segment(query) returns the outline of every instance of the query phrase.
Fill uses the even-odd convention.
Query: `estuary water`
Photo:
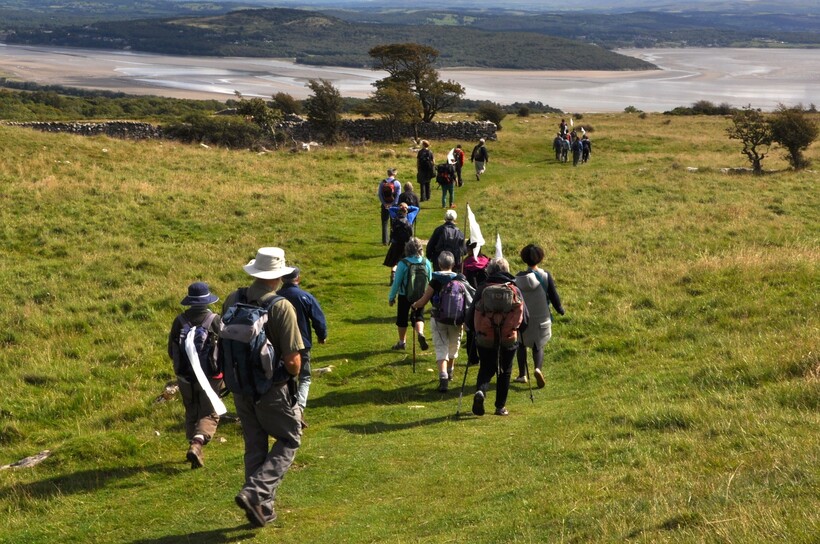
[[[488,100],[502,104],[535,101],[569,112],[618,112],[629,106],[650,112],[661,112],[701,100],[773,110],[780,102],[789,105],[820,105],[820,49],[681,48],[677,49],[626,49],[620,53],[646,60],[658,66],[658,70],[630,72],[610,71],[520,71],[459,68],[440,70],[440,77],[460,82],[466,89],[466,98]],[[321,78],[330,80],[343,96],[366,97],[373,91],[372,83],[387,74],[373,70],[337,67],[300,65],[286,59],[231,57],[226,58],[173,56],[148,53],[55,47],[23,46],[0,44],[0,75],[38,83],[174,97],[223,100],[233,97],[236,90],[246,97],[269,97],[278,92],[286,92],[299,99],[308,97],[307,80]]]

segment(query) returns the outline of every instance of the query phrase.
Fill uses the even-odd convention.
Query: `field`
[[[308,542],[313,543],[774,542],[817,543],[820,532],[820,196],[817,171],[791,172],[777,150],[764,161],[765,176],[723,173],[719,168],[748,166],[737,142],[724,138],[728,119],[584,115],[594,147],[591,162],[576,168],[555,163],[549,148],[559,117],[506,118],[498,142],[491,142],[489,171],[476,183],[471,175],[456,196],[461,225],[468,200],[488,239],[498,232],[513,269],[522,270],[517,250],[533,240],[543,245],[568,315],[556,318],[545,362],[547,385],[530,399],[527,385],[513,384],[506,418],[468,414],[476,369],[471,367],[461,417],[456,418],[459,390],[438,394],[433,351],[418,353],[414,374],[410,355],[389,350],[396,336],[379,231],[375,189],[387,166],[398,166],[400,180],[414,179],[414,155],[408,144],[323,148],[307,153],[258,154],[160,142],[136,142],[46,134],[0,126],[2,200],[0,366],[5,385],[0,413],[0,466],[48,449],[52,456],[34,468],[0,470],[0,543]],[[203,278],[221,298],[249,281],[241,267],[264,245],[282,246],[324,308],[330,323],[329,344],[313,347],[314,368],[333,366],[333,372],[314,377],[303,444],[277,498],[278,522],[253,530],[233,501],[243,479],[241,429],[235,421],[224,422],[206,452],[206,467],[192,472],[186,462],[181,401],[154,402],[173,375],[165,351],[167,333],[189,282]],[[425,240],[443,217],[435,196],[421,212],[416,233]],[[432,142],[438,158],[458,142]],[[818,165],[820,151],[816,143],[807,154]]]

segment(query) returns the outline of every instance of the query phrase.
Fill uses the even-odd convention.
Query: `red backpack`
[[[393,204],[395,199],[394,191],[395,187],[393,180],[388,179],[384,179],[381,184],[380,189],[382,200],[387,204]]]
[[[518,342],[518,329],[523,322],[525,307],[522,296],[518,288],[512,282],[497,284],[490,284],[485,287],[475,308],[474,319],[475,340],[478,346],[485,348],[492,348],[500,345],[505,348],[512,348]]]

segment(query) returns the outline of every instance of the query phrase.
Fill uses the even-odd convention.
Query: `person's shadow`
[[[171,535],[150,539],[141,539],[130,542],[130,544],[179,544],[183,543],[200,544],[223,544],[251,540],[256,535],[250,524],[247,525],[238,527],[217,529],[192,533]]]

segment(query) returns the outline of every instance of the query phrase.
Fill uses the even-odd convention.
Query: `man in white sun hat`
[[[250,286],[233,292],[226,298],[223,308],[225,327],[222,337],[224,342],[230,332],[231,316],[249,311],[248,306],[267,309],[266,323],[264,313],[258,322],[264,322],[264,331],[273,349],[274,357],[271,376],[254,370],[247,381],[253,382],[249,390],[241,388],[243,380],[231,387],[229,365],[225,365],[226,382],[233,393],[237,413],[241,421],[245,445],[245,484],[235,499],[238,506],[244,510],[250,523],[261,528],[276,518],[274,502],[277,489],[293,461],[301,439],[301,427],[299,409],[295,402],[296,380],[301,368],[300,350],[304,349],[295,311],[291,303],[276,294],[283,282],[282,277],[293,272],[294,268],[286,266],[284,249],[273,247],[264,247],[259,249],[254,259],[244,266],[244,271],[255,279]],[[276,441],[269,450],[269,441],[271,437]],[[225,361],[232,355],[226,352]],[[227,345],[223,351],[229,352]]]

